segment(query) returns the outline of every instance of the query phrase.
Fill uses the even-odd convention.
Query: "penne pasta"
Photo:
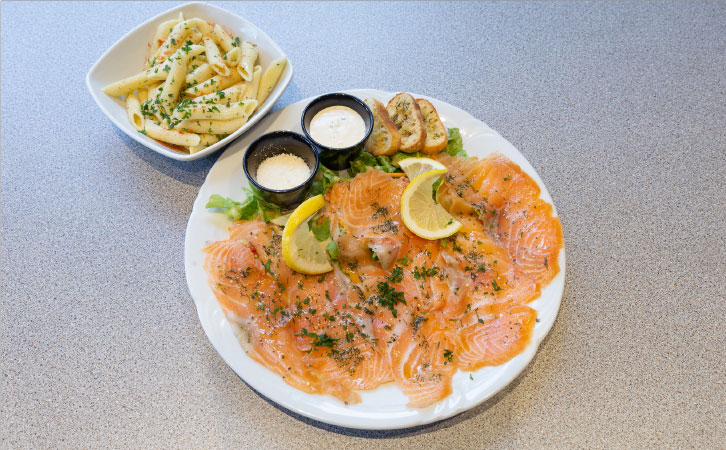
[[[252,81],[249,83],[248,88],[244,96],[244,99],[256,99],[262,75],[262,69],[259,65],[254,68]]]
[[[151,45],[149,54],[154,55],[156,52],[165,41],[173,28],[180,21],[177,19],[173,19],[164,22],[159,25]]]
[[[195,86],[208,80],[215,75],[215,73],[211,66],[207,63],[204,63],[188,74],[185,79],[186,84],[185,87],[187,90]]]
[[[186,38],[192,34],[195,28],[199,30],[204,35],[210,34],[212,28],[208,23],[195,17],[194,19],[186,20],[175,25],[166,40],[150,59],[151,66],[160,64],[176,52],[180,47],[186,43]]]
[[[103,91],[110,96],[122,97],[129,122],[138,131],[159,141],[184,147],[191,153],[196,153],[218,142],[244,125],[273,88],[283,69],[286,60],[277,61],[265,71],[258,65],[259,51],[257,45],[230,34],[220,25],[213,25],[199,18],[186,19],[180,12],[178,18],[160,22],[149,47],[150,56],[145,63],[148,69],[103,87]]]
[[[237,71],[231,71],[230,75],[225,77],[226,76],[217,75],[196,86],[191,87],[186,89],[185,92],[188,96],[195,97],[205,95],[215,91],[225,89],[241,81],[241,77]]]
[[[229,67],[234,67],[238,65],[241,59],[242,54],[242,50],[238,47],[234,47],[225,54],[223,58]]]
[[[181,90],[184,86],[187,61],[187,55],[184,51],[180,49],[169,59],[171,63],[169,74],[159,95],[159,107],[162,112],[169,113],[175,107],[178,102]]]
[[[187,69],[187,73],[193,72],[195,70],[203,64],[207,63],[207,57],[203,54],[191,56],[188,60]]]
[[[196,133],[221,134],[231,134],[245,124],[248,120],[247,116],[242,118],[228,121],[218,120],[206,120],[202,119],[198,120],[185,120],[176,125],[175,129],[180,129],[184,131]]]
[[[237,102],[227,105],[223,105],[211,103],[204,103],[200,104],[195,102],[183,103],[174,111],[172,117],[177,120],[194,120],[198,119],[219,120],[232,120],[250,116],[258,104],[256,100],[246,100],[248,101]]]
[[[194,44],[200,44],[202,41],[204,36],[199,30],[195,29],[194,28],[190,34],[189,33],[187,44],[189,40],[190,41]]]
[[[189,41],[179,49],[186,54],[188,60],[194,58],[207,58],[204,55],[207,49],[202,45],[194,44],[190,44]]]
[[[209,64],[214,70],[218,74],[224,76],[230,76],[230,69],[225,63],[218,48],[212,39],[208,37],[204,37],[203,41],[206,51],[206,56]]]
[[[212,31],[212,35],[221,48],[226,52],[228,52],[234,48],[239,46],[238,45],[239,38],[236,42],[219,24],[216,24]]]
[[[132,94],[127,94],[125,102],[127,115],[131,124],[136,130],[140,131],[144,129],[144,119],[141,112],[141,108],[139,100],[136,95]]]
[[[236,67],[242,78],[247,81],[251,81],[252,79],[254,67],[256,61],[259,53],[256,45],[245,40],[241,45],[241,54],[239,63]]]
[[[238,83],[232,87],[192,99],[197,104],[210,103],[223,104],[231,102],[236,102],[244,100],[243,96],[249,86],[245,83]]]
[[[160,83],[154,86],[150,86],[147,90],[147,99],[150,100],[154,100],[157,98],[161,91],[164,85],[164,83]]]
[[[148,96],[148,89],[146,88],[139,88],[137,92],[137,96],[139,103],[143,103],[147,100]]]
[[[200,141],[199,135],[193,133],[185,132],[180,129],[171,130],[163,127],[158,123],[148,120],[147,119],[145,126],[145,134],[148,136],[161,141],[176,145],[185,146],[194,146],[199,145]]]
[[[163,87],[165,83],[160,83],[154,87],[150,86],[147,90],[147,99],[142,105],[142,115],[148,118],[153,118],[159,122],[162,118],[156,106],[160,103],[159,102],[158,98]]]
[[[207,147],[216,143],[223,139],[226,135],[214,134],[199,134],[200,138],[200,144],[196,146],[187,146],[188,149],[192,154],[202,150]]]
[[[162,67],[153,67],[144,71],[111,84],[103,88],[103,92],[111,96],[120,96],[125,95],[138,89],[149,85],[157,81],[165,80],[168,76],[169,70]]]
[[[274,88],[287,62],[287,58],[284,57],[272,62],[265,72],[262,77],[257,95],[257,100],[259,105],[263,104],[266,99]]]

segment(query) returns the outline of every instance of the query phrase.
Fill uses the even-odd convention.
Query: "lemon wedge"
[[[290,268],[300,273],[313,275],[332,271],[333,267],[327,257],[326,250],[321,243],[316,240],[315,236],[307,225],[308,220],[318,211],[326,205],[322,195],[318,195],[305,201],[296,208],[288,218],[283,231],[282,240],[282,255],[285,261]]]
[[[411,158],[407,158],[402,160],[398,163],[400,167],[405,173],[407,177],[411,180],[424,173],[434,170],[447,169],[444,165],[439,162],[429,158],[419,157],[413,157]]]
[[[409,230],[418,236],[430,240],[441,239],[453,235],[463,226],[439,204],[432,199],[433,185],[440,176],[446,173],[448,169],[444,168],[426,172],[414,178],[403,192],[401,199],[401,213],[403,222]]]

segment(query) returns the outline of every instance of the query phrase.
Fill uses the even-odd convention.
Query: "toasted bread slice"
[[[429,155],[438,153],[446,147],[448,138],[447,131],[442,122],[434,106],[428,101],[424,99],[415,99],[418,105],[422,114],[426,131],[426,138],[422,152]]]
[[[399,93],[390,100],[387,106],[388,113],[392,121],[398,129],[401,135],[401,145],[400,150],[404,152],[411,153],[423,150],[426,137],[426,131],[420,109],[414,98],[410,94],[404,93]]]
[[[391,155],[395,153],[399,150],[401,143],[401,136],[396,126],[391,120],[389,115],[384,105],[376,99],[369,98],[364,100],[372,112],[374,123],[372,132],[365,144],[365,149],[370,153],[377,156],[382,155]]]

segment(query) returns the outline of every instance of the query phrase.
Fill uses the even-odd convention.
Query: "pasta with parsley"
[[[108,85],[102,89],[109,96],[122,97],[131,125],[141,133],[162,143],[171,144],[190,153],[195,153],[215,144],[242,127],[262,104],[276,84],[287,58],[277,60],[264,70],[260,65],[257,45],[233,35],[217,24],[212,24],[199,18],[185,19],[181,12],[177,18],[161,22],[157,27],[143,71]]]

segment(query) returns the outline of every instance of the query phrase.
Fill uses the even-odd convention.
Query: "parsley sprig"
[[[394,318],[397,318],[397,311],[395,307],[397,303],[407,304],[405,300],[403,292],[397,291],[390,286],[388,282],[377,282],[378,294],[378,303],[391,311]]]
[[[336,343],[340,339],[333,337],[329,336],[325,333],[319,334],[308,332],[306,328],[303,328],[301,332],[294,334],[297,336],[311,337],[314,340],[311,342],[311,346],[310,352],[316,347],[325,347],[332,348]]]

